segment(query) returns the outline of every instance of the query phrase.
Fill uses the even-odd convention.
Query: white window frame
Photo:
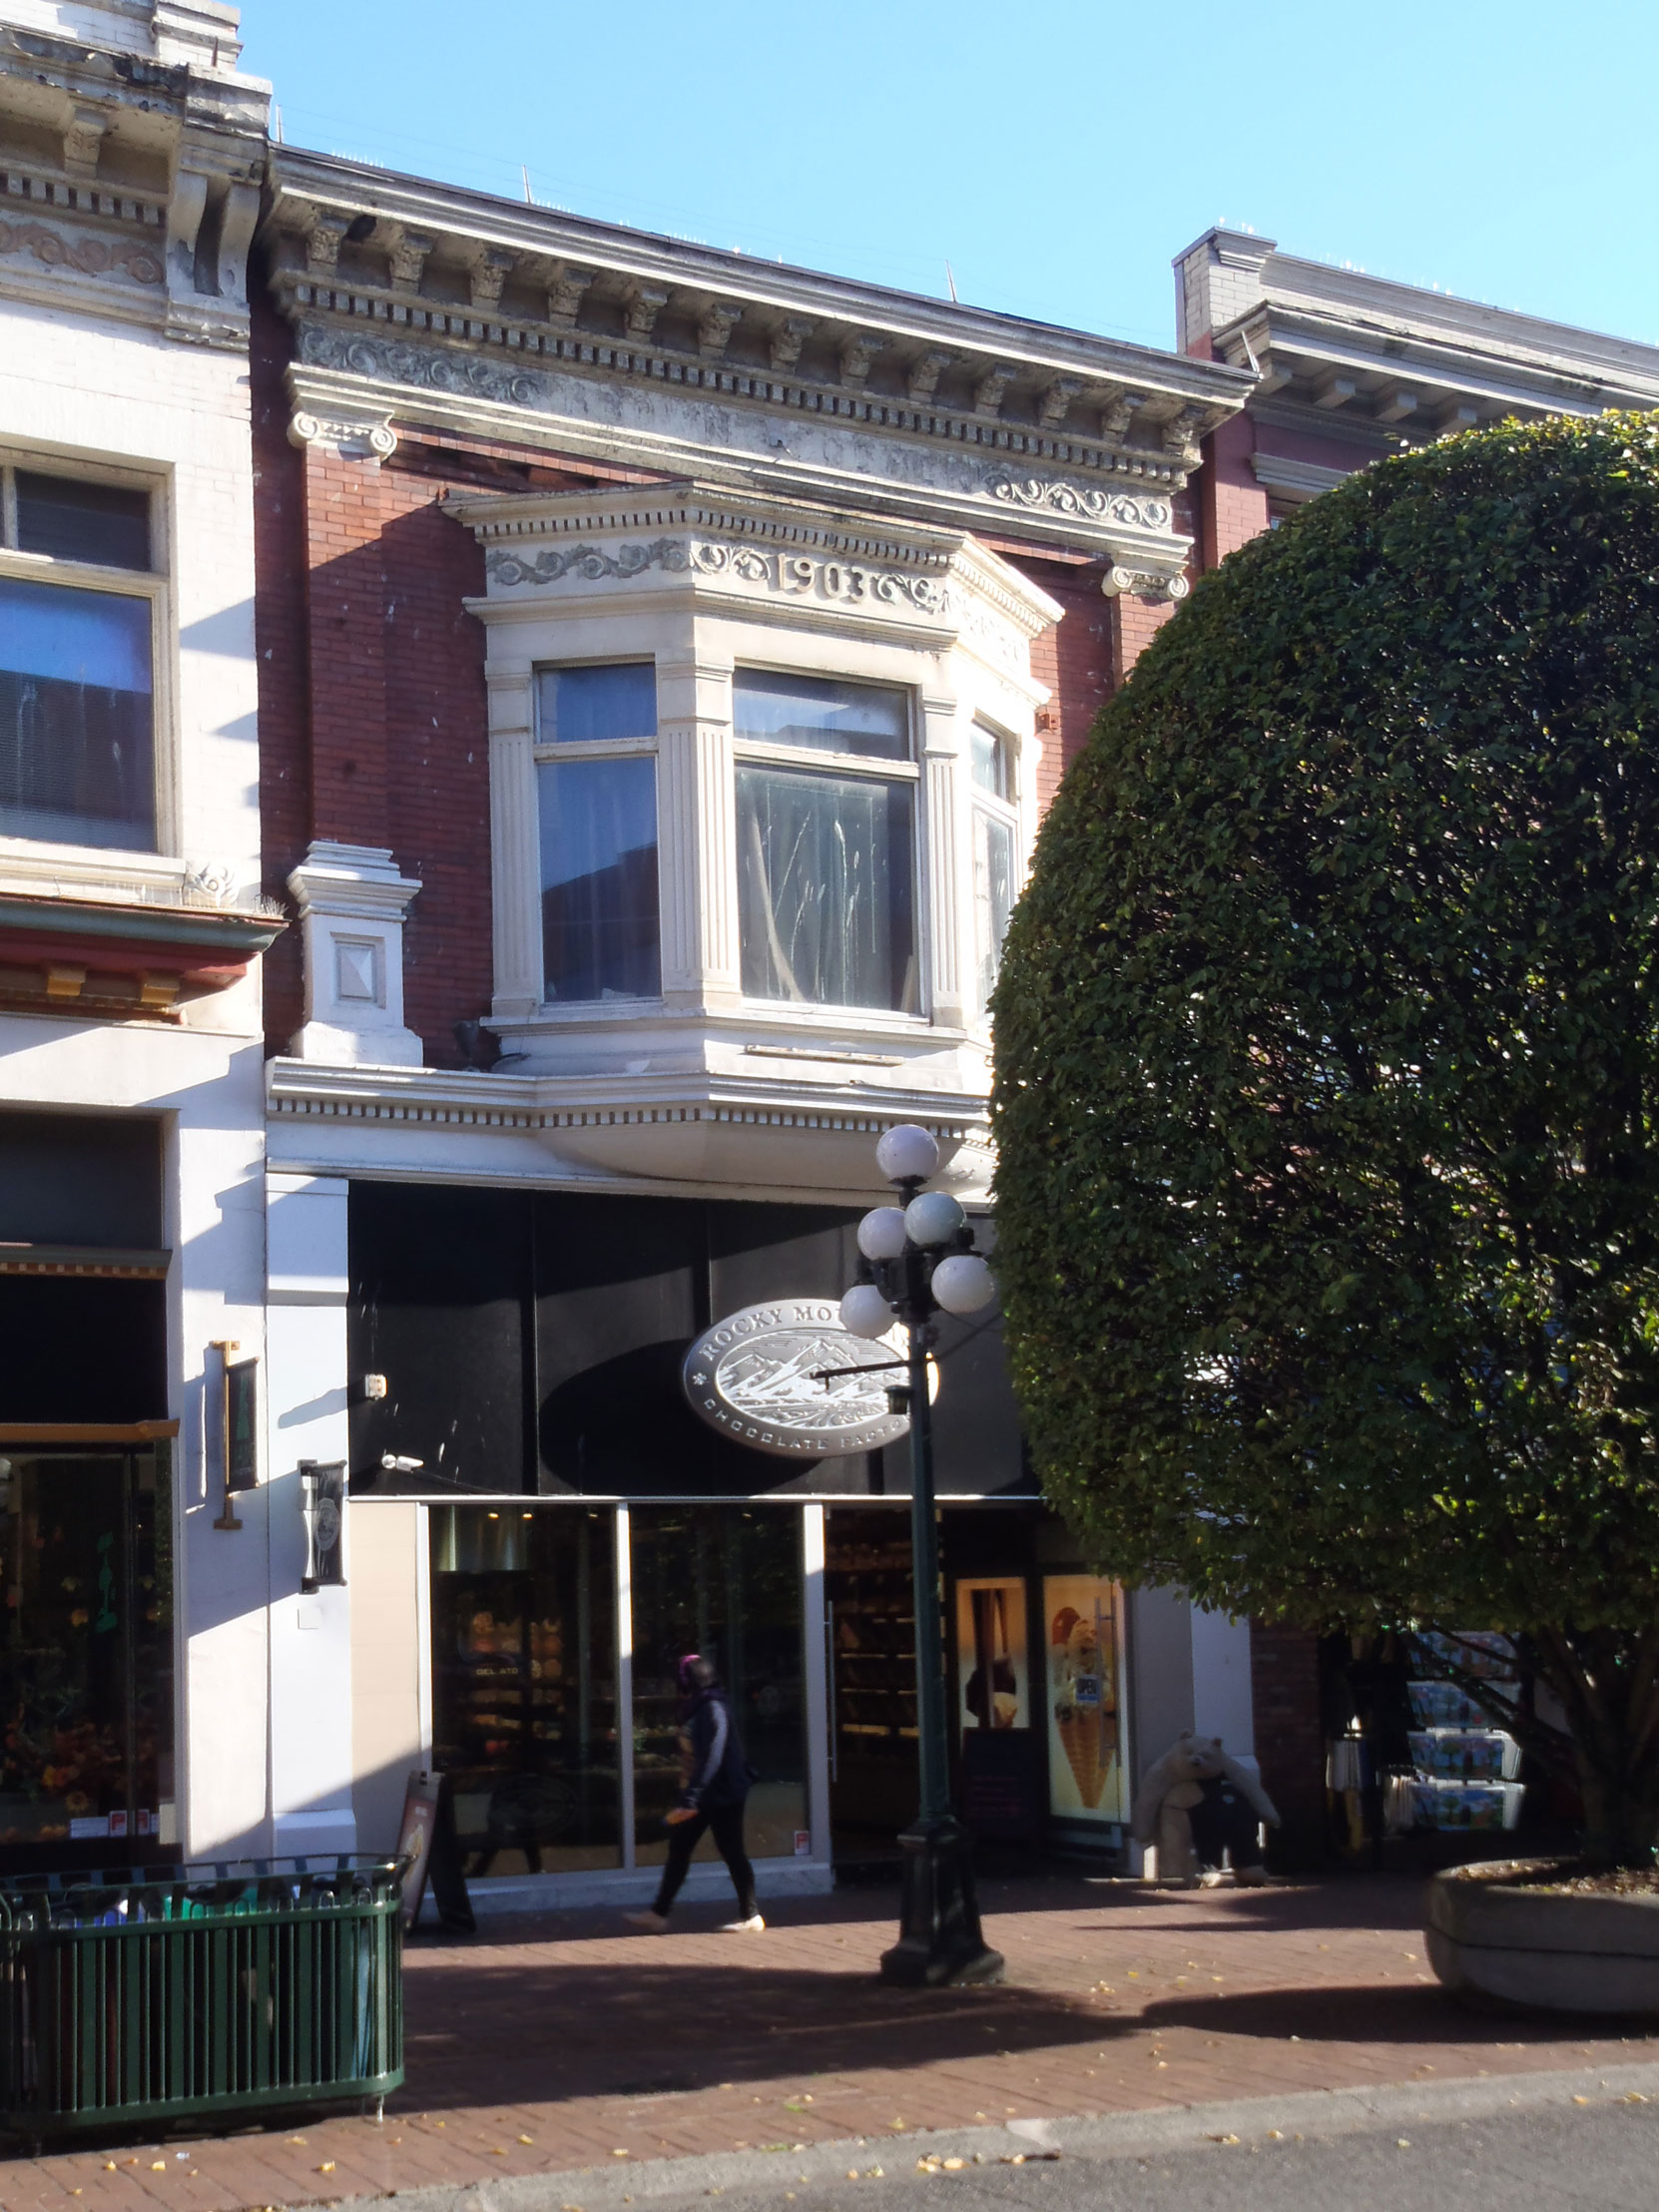
[[[0,577],[147,600],[151,611],[153,841],[143,846],[108,845],[38,838],[0,830],[0,854],[30,856],[60,853],[112,875],[178,852],[178,770],[174,712],[171,547],[164,485],[153,473],[61,455],[0,446]],[[17,548],[16,473],[20,471],[145,493],[149,501],[151,566],[144,570],[65,560],[51,555],[23,552]]]
[[[979,903],[977,874],[978,852],[978,822],[980,817],[1007,827],[1011,842],[1010,877],[1016,901],[1024,876],[1024,856],[1021,830],[1021,749],[1013,735],[981,711],[972,716],[966,765],[970,804],[968,863],[970,894],[973,1021],[981,1030],[989,1028],[989,1014],[983,998],[980,977]],[[973,777],[971,747],[975,729],[994,739],[1005,767],[1006,792],[1002,797],[986,790]]]
[[[930,1021],[929,963],[927,957],[927,843],[919,754],[920,724],[916,687],[825,666],[782,660],[765,660],[743,653],[733,667],[733,768],[727,809],[735,821],[737,769],[745,765],[832,774],[842,780],[908,784],[913,791],[910,831],[912,946],[916,1002],[913,1009],[846,1006],[838,1002],[742,996],[743,1009],[762,1015],[786,1010],[823,1012],[855,1021],[865,1017],[922,1023]],[[749,672],[834,683],[892,693],[903,701],[906,752],[902,757],[885,759],[804,747],[780,745],[737,735],[736,690],[739,677]],[[742,971],[741,910],[737,923],[739,975]]]
[[[540,772],[541,767],[597,759],[658,758],[662,717],[658,660],[651,652],[535,660],[530,670],[531,772],[530,804],[537,862],[533,890],[536,906],[534,941],[539,1000],[544,1013],[598,1007],[660,1007],[662,992],[628,999],[548,999],[544,939],[541,922]],[[541,727],[542,677],[579,668],[648,667],[652,670],[658,732],[650,737],[567,741],[544,738]],[[661,772],[654,772],[653,784],[658,879],[658,931],[659,977],[662,963],[662,918],[665,901],[663,874],[664,833]]]

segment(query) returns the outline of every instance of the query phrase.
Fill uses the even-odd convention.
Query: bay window
[[[1001,948],[1016,893],[1017,865],[1017,823],[1010,754],[1004,737],[976,721],[970,733],[970,770],[973,795],[972,822],[974,930],[978,1012],[985,1015],[999,969]]]
[[[908,695],[899,689],[740,667],[733,678],[741,987],[749,998],[914,1012],[919,1010],[915,916],[915,768],[910,758]]]
[[[654,663],[623,663],[543,670],[537,677],[536,775],[539,824],[544,1000],[581,1002],[658,996],[661,988],[656,772],[657,715]]]
[[[155,851],[158,839],[155,664],[161,583],[152,573],[150,493],[9,467],[0,470],[0,834],[110,848]]]

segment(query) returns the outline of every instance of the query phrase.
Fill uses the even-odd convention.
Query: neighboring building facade
[[[834,1858],[890,1844],[916,1802],[906,1451],[876,1379],[838,1431],[812,1373],[848,1355],[832,1329],[883,1127],[919,1120],[939,1138],[943,1184],[981,1215],[988,1204],[986,993],[1041,809],[1100,702],[1186,588],[1185,483],[1204,435],[1239,409],[1251,380],[1239,371],[691,247],[274,148],[255,361],[267,889],[294,897],[300,922],[268,962],[273,1478],[313,1456],[350,1472],[348,1582],[273,1608],[273,1766],[276,1833],[389,1845],[412,1767],[447,1770],[471,1867],[503,1895],[620,1896],[651,1882],[674,1778],[674,1656],[712,1645],[732,1680],[760,1776],[752,1822],[765,1885],[824,1886]],[[1131,1769],[1196,1720],[1249,1754],[1248,1638],[1166,1593],[1123,1602],[1091,1577],[1031,1481],[993,1328],[948,1329],[935,1418],[963,1798],[987,1832],[1120,1849]],[[753,1419],[717,1430],[687,1398],[684,1356],[726,1320],[797,1300],[796,1377],[744,1362]],[[1075,1687],[1104,1680],[1106,1709],[1077,1717]]]
[[[264,177],[268,88],[237,73],[236,12],[207,0],[7,0],[0,10],[0,1531],[6,1606],[0,1621],[0,1865],[98,1865],[138,1853],[252,1849],[267,1843],[266,1493],[249,1493],[241,1533],[215,1530],[224,1501],[223,1345],[262,1354],[265,1258],[260,953],[283,925],[261,898],[246,264]]]
[[[1207,569],[1306,502],[1382,456],[1496,420],[1659,407],[1659,349],[1282,254],[1273,240],[1217,227],[1175,259],[1178,343],[1189,356],[1243,367],[1256,378],[1245,407],[1211,432],[1191,484],[1199,568]],[[1342,1731],[1351,1708],[1339,1655],[1308,1634],[1257,1625],[1251,1634],[1255,1740],[1264,1780],[1287,1819],[1281,1850],[1302,1861],[1322,1855],[1328,1830],[1325,1778],[1328,1735]]]

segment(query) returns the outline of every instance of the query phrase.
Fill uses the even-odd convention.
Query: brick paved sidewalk
[[[718,1934],[723,1905],[687,1908],[668,1938],[619,1933],[614,1916],[499,1924],[469,1944],[415,1937],[407,1954],[408,2083],[379,2126],[354,2114],[239,2134],[0,2161],[2,2212],[156,2212],[156,2207],[231,2212],[580,2166],[997,2121],[1166,2107],[1229,2098],[1659,2058],[1659,2038],[1575,2036],[1466,2014],[1440,1996],[1423,1958],[1414,1883],[1349,1877],[1274,1891],[1162,1894],[1133,1887],[1041,1878],[985,1885],[986,1934],[1009,1961],[1005,1987],[937,1992],[891,1990],[874,1977],[877,1954],[893,1936],[895,1893],[856,1890],[777,1908],[775,1925],[760,1938]]]

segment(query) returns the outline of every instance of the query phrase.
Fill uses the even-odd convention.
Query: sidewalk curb
[[[955,2157],[988,2164],[1046,2153],[1093,2161],[1161,2154],[1281,2133],[1329,2136],[1571,2105],[1579,2098],[1596,2105],[1637,2097],[1659,2101],[1659,2062],[1308,2092],[1087,2117],[1015,2120],[1005,2126],[934,2130],[815,2143],[799,2151],[745,2151],[651,2160],[394,2192],[398,2212],[558,2212],[578,2201],[585,2212],[620,2212],[623,2205],[745,2187],[820,2184],[856,2176],[912,2179],[917,2159]],[[391,2196],[336,2199],[327,2212],[387,2205]]]

